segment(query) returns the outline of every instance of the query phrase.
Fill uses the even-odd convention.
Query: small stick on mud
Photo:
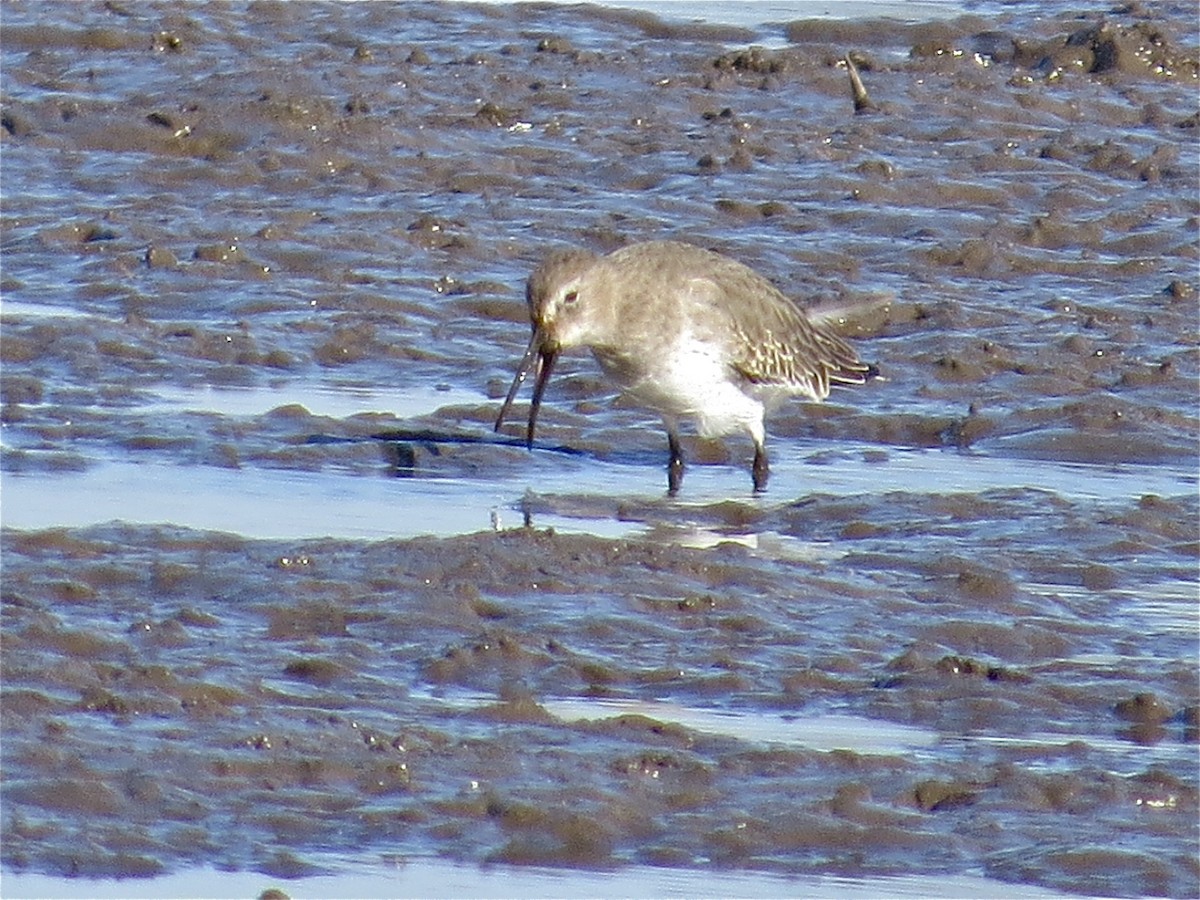
[[[870,98],[861,79],[857,68],[849,53],[844,58],[849,75],[851,84],[855,114],[879,110]]]

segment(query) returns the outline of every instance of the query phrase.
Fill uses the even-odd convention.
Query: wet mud
[[[46,4],[5,3],[0,105],[3,535],[1,862],[6,872],[117,878],[236,868],[287,878],[377,862],[429,858],[609,871],[632,865],[791,875],[981,877],[1018,889],[1125,896],[1197,894],[1198,589],[1197,28],[1192,4],[983,4],[933,22],[802,20],[748,28],[586,7],[443,4]],[[549,247],[578,244],[598,252],[659,237],[693,241],[750,263],[800,302],[838,308],[841,330],[884,377],[819,404],[793,403],[768,420],[771,490],[750,496],[749,442],[684,440],[691,468],[678,499],[665,497],[666,443],[658,422],[619,401],[587,355],[564,355],[542,409],[535,451],[523,448],[520,411],[502,436],[490,429],[528,337],[522,281]]]

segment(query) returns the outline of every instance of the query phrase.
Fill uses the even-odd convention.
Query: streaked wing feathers
[[[765,281],[755,303],[728,303],[737,337],[732,364],[736,371],[753,384],[787,388],[819,400],[827,398],[832,384],[861,384],[866,381],[869,368],[848,344],[826,326],[811,323],[801,310]]]
[[[726,348],[731,368],[750,384],[778,388],[820,400],[828,396],[832,384],[864,384],[870,367],[861,361],[853,349],[824,323],[815,323],[770,282],[740,262],[692,245],[673,242],[654,242],[626,247],[608,257],[614,261],[636,260],[657,275],[652,281],[640,276],[624,292],[633,301],[631,315],[648,318],[664,313],[661,305],[639,301],[657,284],[674,281],[686,285],[688,302],[708,306],[715,315],[690,317],[689,326],[697,339]]]

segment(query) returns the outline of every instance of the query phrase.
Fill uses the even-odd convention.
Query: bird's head
[[[596,329],[597,305],[590,302],[585,277],[598,258],[594,253],[576,249],[553,251],[531,274],[527,283],[526,297],[533,334],[494,426],[498,432],[517,392],[531,370],[535,372],[534,388],[527,428],[527,445],[532,446],[537,416],[545,389],[561,349],[588,344],[590,336]]]

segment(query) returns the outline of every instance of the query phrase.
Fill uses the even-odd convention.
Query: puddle
[[[281,387],[159,387],[154,390],[154,398],[141,407],[146,410],[170,412],[187,411],[212,412],[232,416],[248,416],[261,415],[285,405],[300,405],[313,415],[340,418],[366,413],[389,413],[404,419],[431,413],[444,406],[485,403],[486,399],[481,393],[445,385],[419,385],[391,390],[352,384],[321,384],[309,387],[297,381]]]
[[[1062,496],[1106,499],[1139,497],[1149,493],[1172,497],[1195,489],[1195,474],[1163,467],[1107,467],[1008,460],[940,451],[895,451],[884,462],[863,463],[853,455],[811,466],[799,444],[779,449],[771,493],[759,499],[741,491],[744,473],[734,466],[692,466],[682,499],[667,502],[662,493],[660,468],[581,459],[548,459],[549,454],[531,453],[528,468],[509,478],[372,478],[331,471],[312,472],[102,461],[78,472],[4,473],[4,524],[14,528],[82,527],[118,519],[139,524],[167,523],[204,530],[231,532],[259,538],[341,537],[377,539],[460,534],[524,524],[520,501],[535,484],[541,507],[531,524],[606,537],[619,537],[661,525],[652,515],[642,521],[618,521],[617,504],[626,500],[681,512],[730,501],[771,506],[796,502],[786,491],[852,496],[877,491],[883,482],[890,491],[926,494],[1011,488],[1048,490]],[[682,542],[704,547],[730,539],[800,559],[827,555],[823,549],[764,534],[728,534],[684,528]],[[249,403],[261,400],[261,392],[251,392]]]
[[[750,714],[726,710],[695,708],[667,702],[628,700],[564,698],[544,701],[541,705],[551,714],[568,721],[601,719],[633,714],[680,725],[696,731],[754,742],[786,744],[820,751],[847,750],[862,754],[892,754],[936,745],[941,738],[929,730],[850,715],[810,715],[757,712]]]
[[[865,17],[897,19],[907,21],[926,21],[951,17],[964,11],[962,4],[953,0],[891,0],[837,0],[836,4],[823,0],[741,0],[733,4],[725,0],[609,0],[602,5],[608,7],[649,12],[669,22],[698,22],[751,29],[763,29],[771,24],[803,19],[848,19]],[[776,40],[765,39],[762,45],[773,47],[787,46],[781,34]],[[558,0],[567,4],[573,0]]]
[[[1149,493],[1170,496],[1193,492],[1199,480],[1195,472],[1181,468],[1128,464],[1109,466],[1092,464],[1006,458],[974,453],[932,450],[892,450],[885,462],[859,466],[822,465],[819,483],[821,492],[849,494],[867,490],[878,490],[881,483],[893,491],[920,493],[978,492],[999,489],[1032,489],[1049,491],[1061,496],[1096,499],[1113,499],[1139,497]]]
[[[365,4],[191,4],[181,16],[149,16],[136,4],[9,4],[4,7],[3,429],[4,621],[4,896],[256,895],[276,884],[292,896],[496,895],[1051,896],[1043,885],[1090,895],[1200,896],[1196,865],[1196,244],[1180,228],[1195,219],[1197,22],[1184,5],[977,2],[619,1],[626,11],[586,4]],[[518,449],[528,385],[501,447],[490,426],[528,335],[522,285],[549,246],[599,250],[662,237],[686,239],[741,259],[800,302],[851,309],[846,335],[885,378],[822,407],[783,408],[771,419],[771,490],[751,495],[748,440],[695,450],[680,498],[665,498],[665,437],[653,419],[609,402],[613,387],[584,352],[565,360],[550,389],[537,451]],[[687,726],[661,729],[569,721],[633,711]],[[843,58],[853,51],[877,112],[857,115]],[[34,880],[15,871],[102,876],[176,871],[178,877],[126,881]],[[556,718],[495,697],[554,697]],[[917,788],[932,782],[947,792],[943,808],[925,809]],[[677,702],[612,704],[570,699],[594,694]]]
[[[1069,769],[1071,764],[1062,759],[1072,748],[1085,740],[1090,753],[1110,755],[1114,771],[1125,772],[1132,766],[1130,755],[1134,743],[1124,738],[1037,732],[1029,735],[1009,736],[979,734],[946,738],[945,747],[959,748],[968,758],[977,757],[987,748],[1004,748],[1007,752],[1020,751],[1033,758],[1027,761],[1028,765],[1044,770]],[[1164,741],[1156,743],[1140,743],[1136,745],[1137,766],[1173,766],[1193,762],[1195,758],[1195,747],[1179,742]],[[1038,761],[1035,753],[1047,753],[1048,759]]]
[[[720,531],[696,526],[679,526],[667,524],[655,524],[650,527],[645,536],[661,543],[668,543],[695,549],[709,549],[722,544],[735,543],[766,557],[812,563],[831,562],[845,556],[849,551],[830,542],[803,540],[771,530],[744,533]]]
[[[1195,581],[1163,581],[1142,583],[1135,589],[1110,588],[1104,593],[1115,603],[1120,603],[1146,634],[1163,634],[1190,635],[1195,633],[1197,625],[1197,608],[1200,603],[1200,585]],[[1097,593],[1081,585],[1025,583],[1024,587],[1031,593],[1047,597],[1066,598],[1083,604]]]
[[[771,484],[766,494],[756,497],[750,495],[748,469],[742,465],[689,465],[683,488],[675,502],[683,506],[702,506],[731,500],[771,504],[794,501],[813,493],[837,496],[855,496],[888,492],[931,495],[1012,489],[1047,491],[1066,498],[1095,499],[1129,499],[1151,494],[1167,497],[1194,493],[1200,481],[1195,470],[1165,465],[1105,465],[1010,458],[950,450],[889,448],[882,459],[878,454],[879,448],[846,443],[775,440],[771,446]],[[594,484],[599,494],[660,496],[665,471],[659,467],[583,461],[584,489]],[[550,492],[540,473],[546,460],[536,459],[528,482],[539,495]]]
[[[72,898],[85,894],[98,900],[203,896],[213,898],[241,898],[259,896],[272,887],[295,899],[379,898],[400,896],[570,898],[605,896],[705,897],[744,897],[817,896],[835,898],[919,897],[924,898],[1045,898],[1071,896],[1035,886],[1009,884],[977,876],[928,874],[889,877],[783,876],[762,872],[632,866],[605,872],[506,866],[477,867],[434,858],[412,858],[396,862],[358,861],[339,858],[328,861],[339,873],[282,880],[252,873],[197,869],[151,879],[85,880],[6,872],[3,877],[6,898]]]
[[[931,730],[852,715],[783,713],[702,708],[667,701],[609,698],[558,697],[539,700],[539,705],[552,715],[566,722],[591,721],[634,715],[674,724],[705,734],[729,737],[748,742],[797,746],[819,751],[847,750],[862,754],[888,755],[938,745],[941,737]],[[495,696],[453,691],[424,692],[415,691],[411,694],[445,708],[465,710],[487,707],[495,703]]]
[[[83,318],[91,315],[84,310],[53,305],[5,299],[0,303],[0,317],[12,316],[35,319],[60,317],[65,318]]]
[[[405,479],[365,478],[336,473],[197,467],[109,462],[99,464],[83,472],[51,476],[11,474],[4,476],[4,525],[21,529],[86,526],[116,520],[138,524],[168,523],[189,528],[235,533],[252,538],[295,539],[309,537],[380,539],[462,534],[520,525],[523,517],[512,507],[524,488],[511,484],[421,478]],[[539,516],[538,525],[612,537],[638,529],[638,524]],[[565,489],[570,476],[563,476],[558,487]]]

